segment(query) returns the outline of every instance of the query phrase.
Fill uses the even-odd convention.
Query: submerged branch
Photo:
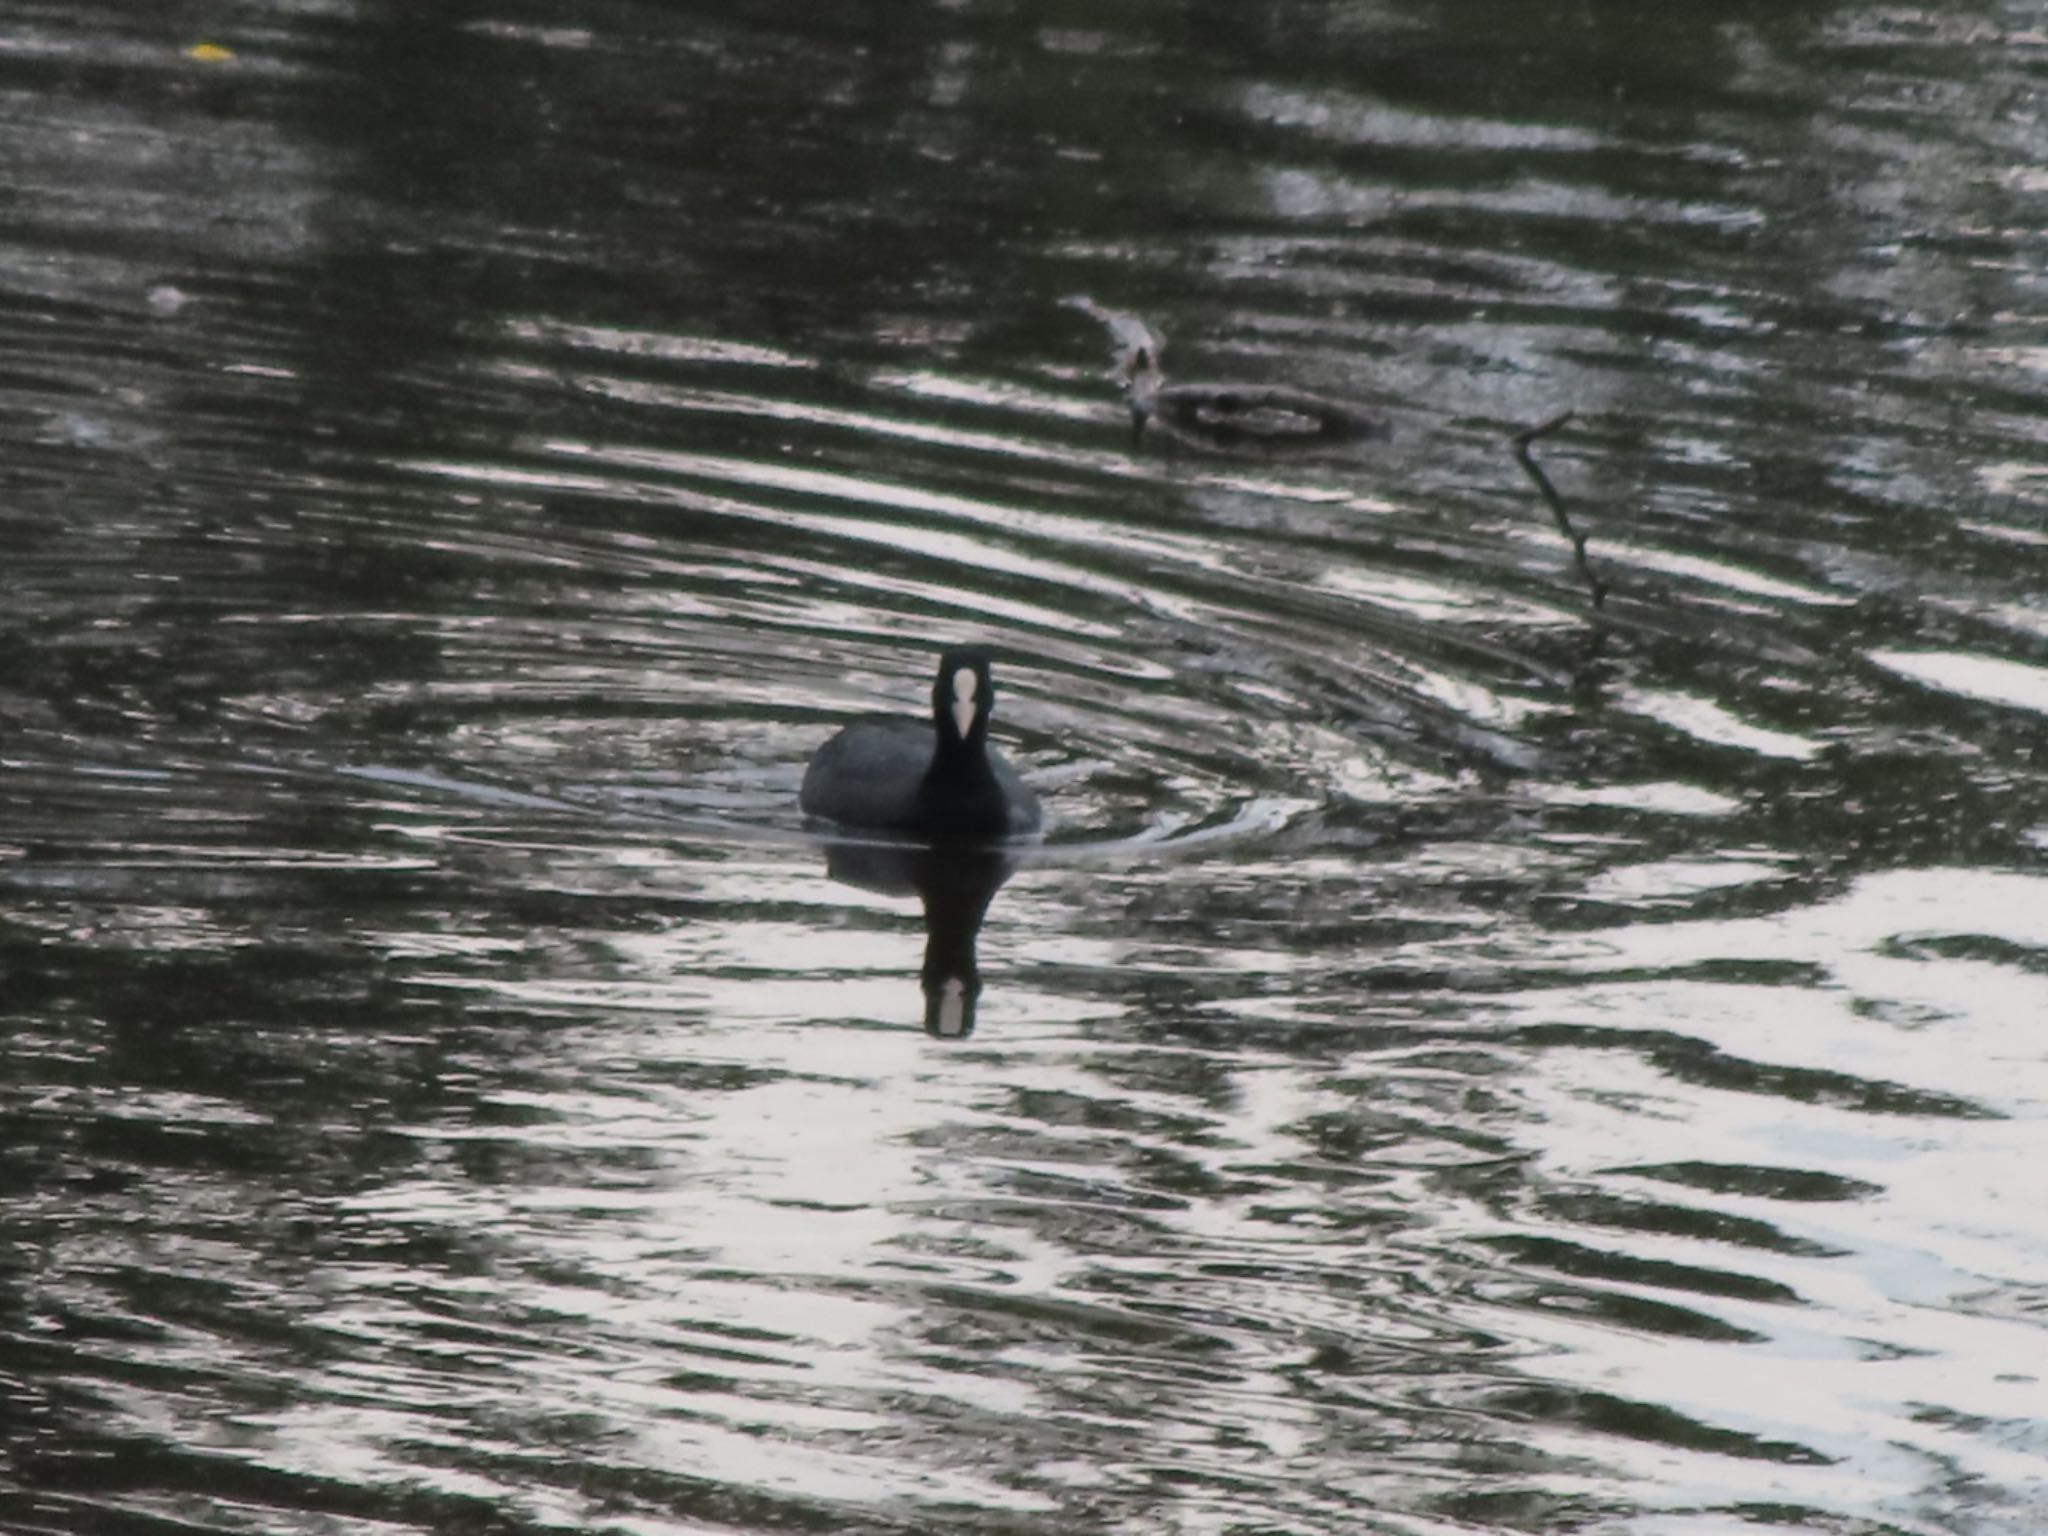
[[[1566,410],[1542,422],[1514,433],[1511,440],[1516,458],[1536,486],[1552,513],[1557,524],[1572,545],[1578,570],[1587,584],[1592,605],[1596,610],[1603,607],[1607,589],[1590,564],[1584,536],[1578,532],[1571,520],[1563,500],[1531,453],[1531,446],[1535,441],[1556,431],[1572,420],[1575,412]]]

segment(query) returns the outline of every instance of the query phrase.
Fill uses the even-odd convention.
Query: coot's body
[[[941,659],[933,690],[933,719],[926,721],[894,716],[867,717],[849,724],[817,750],[807,766],[798,803],[807,814],[851,827],[891,831],[932,838],[999,838],[1038,831],[1043,818],[1037,797],[986,739],[993,692],[986,652],[965,648],[948,651]]]

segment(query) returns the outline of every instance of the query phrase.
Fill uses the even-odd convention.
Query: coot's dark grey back
[[[808,763],[798,800],[804,813],[854,827],[942,832],[959,830],[944,825],[926,826],[944,807],[927,804],[919,798],[935,749],[935,726],[904,717],[867,717],[849,724],[820,747]],[[1005,827],[986,829],[994,835],[1018,835],[1039,831],[1043,816],[1037,796],[996,748],[989,746],[986,758],[1004,802]]]
[[[816,751],[807,766],[799,796],[800,808],[807,814],[853,826],[894,827],[908,824],[915,816],[918,789],[934,754],[935,734],[933,725],[906,718],[873,716],[850,723]]]

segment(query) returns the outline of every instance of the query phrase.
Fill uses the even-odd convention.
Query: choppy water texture
[[[2024,1533],[2048,1528],[2048,776],[2047,15],[2038,4],[1198,3],[1084,7],[338,3],[155,8],[68,1],[5,7],[0,66],[0,1525],[13,1532],[1200,1533]],[[966,638],[997,654],[998,734],[1055,815],[1045,846],[978,860],[818,842],[793,807],[805,754],[848,715],[920,705],[939,645]],[[1308,389],[1370,411],[1391,435],[1289,456],[1130,430],[1110,330],[1060,300],[1079,294],[1157,328],[1170,378]],[[1568,408],[1577,418],[1537,448],[1614,594],[1598,616],[1507,435]]]

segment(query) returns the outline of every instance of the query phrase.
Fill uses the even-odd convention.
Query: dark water
[[[1448,3],[415,6],[5,6],[0,44],[0,1529],[25,1532],[1212,1533],[2007,1533],[2048,1526],[2048,721],[2048,12],[2036,3]],[[1057,820],[1011,867],[819,847],[793,807],[804,756],[844,716],[923,699],[938,645],[967,636],[996,650],[999,734]],[[1296,457],[1131,437],[1103,329],[1058,301],[1078,293],[1147,320],[1175,377],[1292,384],[1372,407],[1392,437]],[[1577,419],[1537,447],[1614,593],[1598,617],[1507,434],[1570,407]]]

